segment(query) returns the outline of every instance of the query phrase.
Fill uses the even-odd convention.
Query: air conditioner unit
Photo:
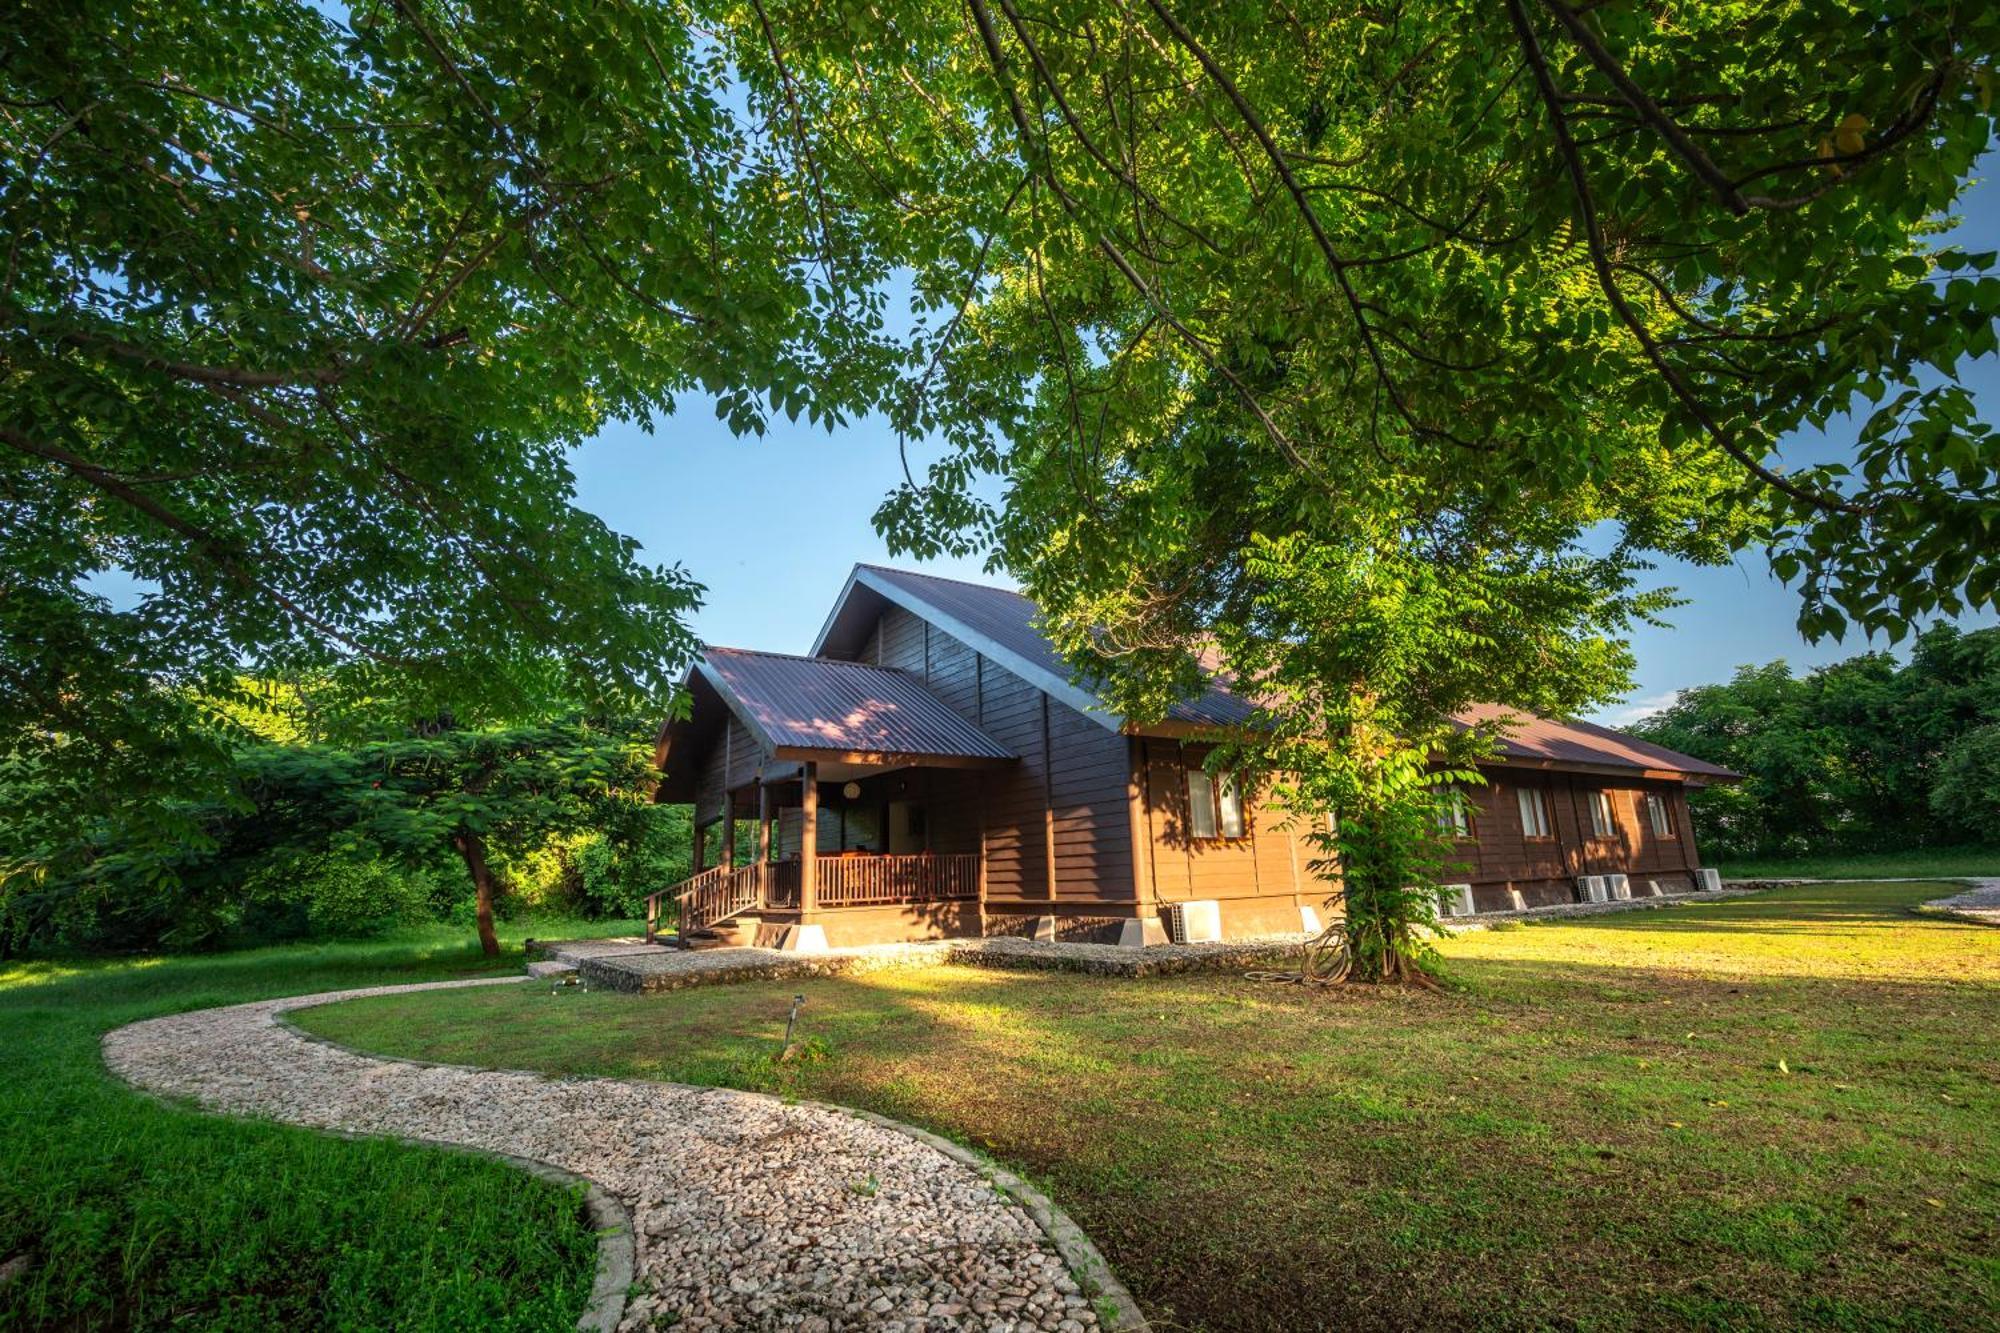
[[[1626,874],[1610,874],[1605,877],[1607,884],[1607,901],[1616,900],[1628,900],[1632,897],[1629,878]]]
[[[1607,901],[1608,895],[1607,877],[1602,875],[1586,875],[1577,877],[1578,901],[1589,903],[1601,903]]]
[[[1720,892],[1723,887],[1719,870],[1705,868],[1694,871],[1697,890],[1709,892]]]
[[[1163,904],[1161,915],[1171,941],[1178,944],[1221,941],[1222,936],[1218,901],[1213,900],[1193,900]]]
[[[1472,887],[1469,883],[1443,884],[1445,913],[1450,917],[1458,917],[1475,915],[1477,911],[1472,892]]]

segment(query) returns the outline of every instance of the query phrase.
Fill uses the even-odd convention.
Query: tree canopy
[[[240,669],[347,667],[339,677],[366,698],[402,697],[412,718],[448,708],[467,723],[535,717],[558,695],[600,706],[661,708],[693,645],[683,620],[700,590],[685,569],[641,564],[631,542],[576,506],[567,452],[614,416],[648,422],[688,390],[716,394],[732,425],[751,431],[773,407],[834,423],[883,372],[873,333],[883,263],[856,241],[860,224],[827,230],[790,207],[791,167],[730,100],[726,63],[683,11],[653,4],[472,9],[404,0],[340,10],[302,3],[215,6],[135,0],[89,7],[27,6],[0,32],[0,725],[10,750],[61,750],[60,768],[92,774],[71,796],[174,794],[219,762],[189,701],[223,696]],[[105,574],[135,583],[136,597],[104,596]]]
[[[1832,852],[1893,851],[2000,839],[2000,786],[1994,737],[2000,734],[2000,629],[1969,632],[1939,625],[1915,639],[1907,664],[1884,652],[1865,653],[1799,675],[1781,661],[1740,668],[1729,683],[1685,689],[1669,707],[1633,726],[1634,733],[1745,774],[1741,784],[1718,784],[1689,798],[1701,846],[1712,858],[1775,857]]]
[[[1417,802],[1454,710],[1478,699],[1567,712],[1616,694],[1630,669],[1623,633],[1669,600],[1644,586],[1648,559],[1768,551],[1814,637],[1991,604],[1999,444],[1954,376],[1964,359],[1994,353],[2000,277],[1940,234],[1993,132],[2000,10],[1944,3],[1286,5],[906,0],[871,7],[763,0],[489,7],[429,0],[226,8],[124,0],[78,21],[42,6],[0,35],[0,158],[6,165],[0,342],[0,728],[77,802],[179,791],[213,758],[194,702],[220,697],[241,666],[341,669],[362,695],[484,724],[661,699],[689,650],[690,573],[639,564],[631,544],[576,508],[564,452],[612,416],[646,420],[698,389],[741,431],[776,409],[830,423],[872,407],[943,456],[910,474],[877,521],[905,551],[984,550],[1030,585],[1072,658],[1143,715],[1214,667],[1262,685],[1270,727],[1257,762],[1294,769],[1303,804]],[[147,593],[130,608],[99,595],[102,574],[132,576]],[[1797,443],[1818,425],[1835,441],[1829,458]]]

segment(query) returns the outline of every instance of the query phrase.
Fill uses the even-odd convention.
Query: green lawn
[[[1860,884],[1466,934],[1447,943],[1450,991],[1439,995],[1352,988],[1319,994],[1213,975],[1129,981],[947,968],[798,983],[737,985],[647,997],[480,990],[358,1002],[303,1015],[316,1031],[367,1048],[449,1061],[731,1084],[867,1106],[972,1142],[1031,1174],[1093,1234],[1160,1328],[1719,1327],[1968,1328],[2000,1320],[2000,931],[1910,915],[1938,886]],[[808,1060],[772,1061],[791,994],[804,992]]]
[[[0,1287],[0,1329],[551,1329],[571,1326],[587,1302],[596,1249],[573,1193],[485,1159],[382,1142],[349,1141],[271,1124],[222,1119],[168,1106],[128,1089],[103,1069],[100,1035],[130,1020],[176,1011],[292,993],[492,973],[467,930],[415,929],[372,943],[275,948],[220,955],[62,963],[0,963],[0,1263],[26,1255],[26,1274]],[[517,950],[496,969],[519,971]],[[526,929],[550,935],[547,922]]]
[[[1720,869],[1725,878],[1816,878],[1847,879],[1984,876],[2000,877],[2000,848],[1960,847],[1900,852],[1721,862]]]

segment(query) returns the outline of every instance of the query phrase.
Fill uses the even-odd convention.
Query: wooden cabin
[[[695,806],[695,876],[659,896],[678,901],[684,936],[708,930],[735,941],[808,948],[995,933],[1125,942],[1218,932],[1226,938],[1298,931],[1313,921],[1329,890],[1309,869],[1315,849],[1232,781],[1202,768],[1211,737],[1250,720],[1251,707],[1217,686],[1155,726],[1128,725],[1077,684],[1038,627],[1035,603],[1005,589],[867,565],[855,567],[807,657],[710,647],[688,679],[691,709],[660,732],[661,799]],[[1700,883],[1685,790],[1735,774],[1599,726],[1524,717],[1454,819],[1464,883],[1454,889],[1453,911],[1468,912],[1688,890]]]

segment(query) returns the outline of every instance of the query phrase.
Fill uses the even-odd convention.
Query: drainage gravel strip
[[[933,1135],[869,1114],[736,1091],[632,1080],[569,1079],[378,1058],[303,1035],[280,1017],[288,1011],[365,996],[519,981],[505,978],[359,989],[230,1006],[142,1021],[106,1034],[103,1055],[112,1071],[147,1092],[190,1099],[206,1108],[348,1133],[388,1136],[486,1152],[593,1181],[629,1218],[633,1282],[623,1285],[617,1236],[603,1237],[597,1283],[581,1329],[783,1329],[828,1333],[835,1329],[1029,1331],[1144,1330],[1137,1308],[1081,1230],[1024,1182]],[[593,1211],[597,1229],[619,1231],[617,1210]]]

